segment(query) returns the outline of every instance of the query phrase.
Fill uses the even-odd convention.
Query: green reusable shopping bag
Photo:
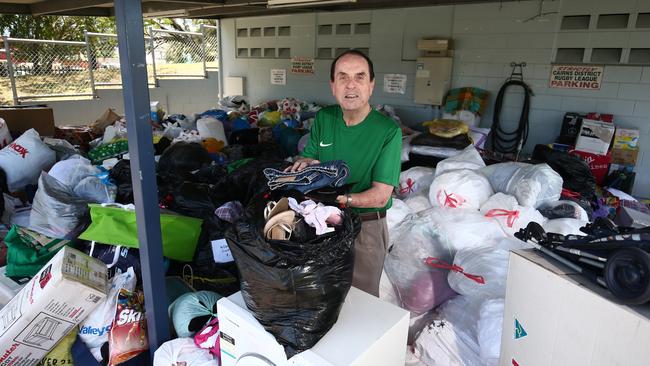
[[[116,204],[111,205],[89,204],[91,219],[91,223],[87,230],[82,233],[79,238],[85,240],[114,245],[119,245],[131,248],[138,248],[139,246],[135,211]],[[197,246],[202,224],[202,220],[175,214],[161,213],[160,218],[162,237],[163,255],[171,259],[187,262],[192,260]]]
[[[4,240],[7,247],[7,262],[6,275],[12,277],[33,277],[62,247],[71,243],[70,240],[50,238],[46,236],[16,225],[12,225]]]

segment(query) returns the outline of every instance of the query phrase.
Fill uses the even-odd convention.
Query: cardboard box
[[[607,153],[607,155],[600,155],[582,151],[578,151],[577,149],[569,151],[569,153],[575,155],[579,156],[582,160],[586,162],[595,178],[597,184],[601,185],[606,177],[609,171],[609,166],[611,162],[612,158],[611,152]]]
[[[70,247],[64,247],[50,260],[0,312],[0,366],[17,365],[26,366],[35,365],[70,331],[90,314],[106,295],[107,287],[106,265],[102,262]]]
[[[613,148],[611,151],[611,163],[628,166],[635,166],[637,162],[638,158],[639,150],[637,149],[623,149]]]
[[[650,305],[633,307],[617,304],[607,290],[590,282],[586,278],[558,262],[547,258],[535,250],[523,250],[511,252],[508,272],[507,287],[502,336],[500,366],[574,365],[607,366],[616,365],[637,366],[648,365],[650,355]]]
[[[588,152],[594,154],[603,155],[607,154],[613,137],[615,132],[615,126],[611,123],[587,119],[583,119],[578,137],[577,137],[575,149],[581,151]]]
[[[640,133],[638,129],[628,129],[617,127],[614,138],[613,143],[612,149],[629,150],[637,150],[639,141]]]
[[[45,106],[16,106],[12,107],[0,107],[0,118],[4,119],[8,126],[10,131],[13,135],[18,136],[29,129],[34,128],[42,136],[54,136],[55,130],[55,126],[52,108]]]
[[[450,39],[421,39],[417,41],[417,50],[424,51],[445,51],[450,49]]]

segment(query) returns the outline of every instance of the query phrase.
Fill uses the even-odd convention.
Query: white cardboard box
[[[616,128],[613,123],[604,122],[587,119],[583,119],[580,131],[576,141],[575,149],[581,151],[587,152],[599,155],[607,155]]]
[[[286,366],[360,366],[401,365],[405,364],[407,338],[409,322],[409,312],[352,287],[345,300],[336,323],[311,349],[298,354],[287,361],[284,349],[271,334],[266,331],[247,308],[240,292],[219,300],[217,304],[221,337],[221,366],[265,365]]]
[[[620,305],[614,302],[611,294],[605,289],[590,282],[584,277],[558,262],[547,258],[535,250],[519,250],[511,253],[508,274],[507,289],[502,338],[500,366],[568,365],[611,366],[615,365],[638,366],[650,364],[650,304],[633,307]]]
[[[0,312],[0,366],[18,365],[25,366],[35,365],[74,327],[84,319],[106,295],[107,288],[106,265],[102,262],[70,247],[63,247],[25,286]]]

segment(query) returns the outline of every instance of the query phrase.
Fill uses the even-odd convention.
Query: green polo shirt
[[[351,188],[351,193],[358,193],[369,189],[374,181],[398,187],[401,161],[402,137],[400,127],[391,119],[373,109],[361,123],[353,126],[346,126],[340,106],[336,105],[321,109],[317,114],[311,130],[310,139],[301,155],[324,162],[335,160],[344,160],[351,170],[346,183],[355,183]],[[393,204],[391,198],[384,208],[354,208],[359,213],[386,210]]]

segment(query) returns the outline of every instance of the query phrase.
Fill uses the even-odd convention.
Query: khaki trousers
[[[377,297],[379,296],[379,283],[383,268],[388,245],[388,231],[385,217],[380,219],[362,222],[361,230],[355,241],[355,259],[352,285],[368,293]]]

